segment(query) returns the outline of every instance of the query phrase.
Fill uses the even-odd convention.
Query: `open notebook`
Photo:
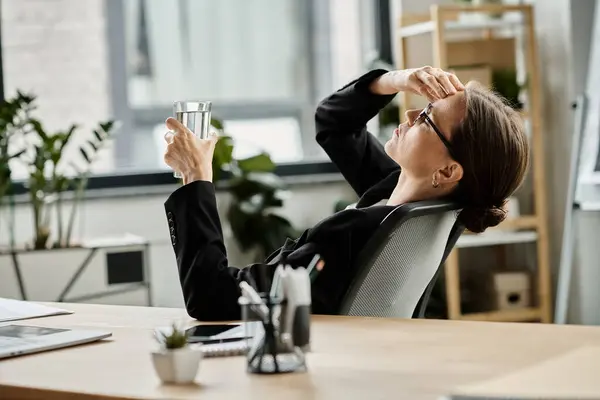
[[[592,399],[600,399],[600,346],[583,346],[575,350],[503,376],[457,389],[453,394],[444,399],[453,400],[506,399],[523,400],[536,399],[540,400],[551,399],[555,400]]]
[[[40,304],[17,300],[2,298],[0,298],[0,323],[4,322],[49,316],[67,314],[71,314],[71,312],[63,309],[48,307]]]

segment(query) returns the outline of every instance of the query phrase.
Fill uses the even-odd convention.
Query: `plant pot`
[[[188,384],[193,382],[196,376],[203,354],[200,348],[188,346],[180,349],[170,350],[163,349],[152,353],[152,359],[155,370],[157,374],[163,383],[182,384]]]

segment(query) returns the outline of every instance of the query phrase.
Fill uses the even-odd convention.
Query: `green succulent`
[[[161,333],[162,339],[162,343],[166,349],[170,350],[183,348],[187,345],[188,337],[186,330],[180,329],[173,323],[171,332],[167,333],[163,332]]]

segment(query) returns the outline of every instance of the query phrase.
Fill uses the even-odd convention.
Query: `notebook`
[[[489,399],[502,400],[506,399],[523,400],[537,399],[541,400],[550,399],[554,400],[593,399],[600,399],[600,346],[584,346],[531,366],[497,378],[459,388],[452,394],[443,398],[449,400],[478,400]]]
[[[246,354],[248,347],[248,340],[240,340],[238,341],[232,342],[192,345],[195,346],[200,346],[202,352],[205,357],[224,357],[244,355]]]
[[[62,309],[50,307],[35,303],[11,299],[0,298],[0,323],[4,322],[34,318],[67,314],[71,314],[73,312]]]

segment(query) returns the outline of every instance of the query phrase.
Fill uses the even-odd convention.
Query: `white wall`
[[[175,260],[163,204],[173,186],[158,194],[156,188],[144,195],[87,200],[84,204],[76,233],[79,238],[88,239],[122,235],[128,233],[140,236],[150,241],[150,272],[156,306],[178,307],[183,305]],[[21,256],[29,298],[36,300],[54,301],[86,254],[83,250],[61,250]],[[333,213],[334,205],[339,199],[350,200],[355,198],[345,182],[329,182],[309,185],[299,184],[290,186],[290,196],[281,212],[293,222],[294,226],[304,229]],[[81,282],[74,286],[71,296],[77,296],[106,289],[103,254],[98,254],[86,273],[82,275]],[[0,297],[19,298],[11,261],[8,256],[0,256]],[[16,209],[17,231],[17,243],[23,243],[31,239],[32,231],[31,213],[27,204],[22,204]],[[252,261],[248,255],[240,253],[224,221],[226,240],[230,265],[243,266]],[[120,304],[145,304],[144,292],[89,301],[99,303],[105,302]],[[225,212],[228,200],[226,193],[218,192],[218,206],[221,213]],[[5,230],[0,232],[0,243],[6,243],[7,238]]]
[[[546,135],[546,156],[550,230],[551,236],[551,255],[554,283],[557,280],[563,232],[565,204],[573,130],[573,114],[570,105],[585,86],[585,74],[587,70],[590,21],[593,8],[593,0],[559,0],[547,1],[537,0],[535,4],[537,32],[544,102],[543,106],[544,124]],[[600,294],[597,289],[600,278],[600,268],[598,268],[598,248],[600,248],[600,238],[597,234],[597,228],[600,223],[600,214],[592,212],[576,213],[577,222],[575,256],[573,262],[573,274],[567,320],[571,324],[600,325]]]

